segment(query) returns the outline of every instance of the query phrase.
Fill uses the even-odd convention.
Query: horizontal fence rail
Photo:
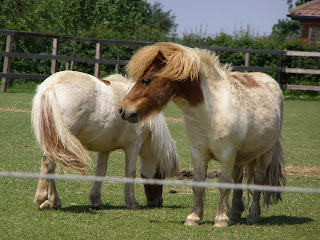
[[[153,44],[156,42],[130,41],[115,40],[81,37],[55,34],[51,34],[28,32],[23,31],[5,30],[0,30],[0,35],[7,36],[6,48],[5,52],[0,51],[0,57],[4,57],[3,71],[0,75],[2,79],[1,87],[1,91],[5,92],[10,80],[15,78],[43,80],[50,75],[50,74],[31,74],[13,73],[13,69],[10,68],[10,58],[21,58],[41,60],[51,60],[51,74],[52,74],[56,72],[57,66],[57,61],[65,61],[87,63],[94,63],[94,76],[98,77],[100,73],[100,64],[119,66],[123,66],[127,64],[128,60],[112,59],[101,59],[101,45],[108,45],[141,47]],[[242,71],[277,72],[277,80],[280,84],[282,73],[307,74],[320,75],[320,70],[314,69],[308,69],[286,68],[282,67],[282,57],[285,56],[308,57],[320,57],[320,52],[306,52],[296,51],[276,50],[244,49],[223,47],[201,46],[196,46],[196,47],[210,50],[216,52],[236,52],[245,53],[245,66],[233,66],[233,70],[238,71]],[[47,38],[52,39],[53,43],[52,50],[52,55],[46,54],[25,53],[13,52],[12,49],[13,39],[18,36],[21,37],[26,37]],[[59,41],[66,40],[78,42],[92,43],[96,43],[96,54],[94,58],[67,56],[58,55]],[[278,67],[268,67],[250,66],[250,54],[269,54],[278,56]],[[295,85],[281,84],[281,87],[285,89],[320,91],[320,86],[309,86]]]
[[[316,194],[320,194],[320,188],[300,187],[289,187],[261,185],[249,184],[239,184],[214,182],[205,182],[187,181],[165,180],[157,179],[135,178],[108,177],[92,176],[71,175],[53,174],[42,174],[23,172],[12,172],[0,171],[0,177],[11,178],[36,179],[42,178],[43,179],[59,180],[76,181],[93,181],[115,183],[120,183],[147,184],[164,185],[181,186],[192,187],[215,188],[231,189],[240,190],[256,190],[260,191],[281,192],[301,193]]]

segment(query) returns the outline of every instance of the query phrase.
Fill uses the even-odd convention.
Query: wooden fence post
[[[277,72],[276,77],[276,79],[279,84],[283,84],[281,79],[282,75],[282,72]],[[283,55],[278,55],[278,67],[281,68],[282,68],[282,61]]]
[[[9,56],[5,56],[4,60],[3,69],[3,73],[9,73],[10,71],[10,58]],[[10,83],[10,78],[3,77],[2,79],[1,86],[1,92],[6,92],[7,88],[7,87]],[[12,35],[7,35],[6,52],[10,52],[12,51],[13,37]]]
[[[96,43],[96,54],[95,59],[101,59],[101,45],[100,43]],[[94,75],[95,77],[99,77],[100,73],[100,65],[99,63],[95,63],[94,71]]]
[[[53,56],[57,56],[58,55],[58,51],[59,43],[57,38],[53,38],[53,45],[52,54]],[[51,74],[54,74],[57,70],[57,60],[55,59],[53,59],[51,63]]]
[[[245,67],[249,67],[250,63],[250,55],[247,51],[245,54]],[[244,71],[247,72],[247,70]]]
[[[115,73],[118,74],[119,74],[119,66],[117,63],[115,66]],[[119,62],[119,47],[118,50],[117,55],[117,59]]]

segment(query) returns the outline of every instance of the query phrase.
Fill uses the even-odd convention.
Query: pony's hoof
[[[253,214],[249,214],[246,219],[246,222],[250,224],[253,224],[259,222],[261,219],[260,215]]]
[[[103,204],[101,200],[101,199],[95,201],[91,199],[90,198],[88,202],[90,205],[90,209],[97,210],[101,210],[103,209],[102,205],[103,207]]]
[[[241,219],[242,212],[238,211],[236,212],[232,212],[231,215],[231,219],[233,220],[237,220]]]
[[[223,215],[218,216],[215,218],[214,227],[225,227],[229,225],[230,221],[229,217],[227,215],[223,214]]]
[[[95,210],[102,210],[103,209],[102,205],[96,205],[98,206],[94,205],[92,205],[91,204],[90,209]]]
[[[49,210],[51,206],[50,202],[47,200],[45,201],[41,204],[38,205],[38,209],[41,210]]]
[[[135,203],[126,204],[126,207],[129,209],[136,210],[140,210],[140,206],[138,202],[133,202]]]
[[[191,226],[199,226],[201,220],[199,216],[197,214],[193,213],[189,214],[191,215],[188,215],[184,224],[184,225]]]
[[[195,221],[186,220],[184,224],[184,225],[189,226],[199,226],[199,222]]]
[[[229,221],[215,221],[214,226],[215,227],[227,227],[229,225]]]
[[[158,208],[162,207],[163,201],[162,197],[157,200],[153,202],[147,202],[147,206],[151,208],[153,208],[160,207]]]

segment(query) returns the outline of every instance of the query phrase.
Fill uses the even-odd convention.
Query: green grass
[[[62,203],[62,210],[38,211],[33,201],[38,180],[30,179],[0,178],[0,239],[179,239],[282,239],[320,239],[320,210],[319,195],[285,193],[281,203],[268,209],[262,207],[262,220],[259,224],[249,225],[244,222],[249,210],[244,211],[242,219],[223,229],[217,229],[212,226],[219,198],[219,192],[215,189],[208,189],[205,200],[205,212],[202,225],[198,227],[187,227],[183,225],[185,218],[191,210],[193,197],[191,189],[186,187],[165,186],[163,195],[164,199],[164,207],[153,209],[146,208],[146,202],[143,191],[143,186],[136,185],[136,196],[142,207],[137,211],[125,209],[123,198],[124,185],[104,183],[102,189],[103,211],[90,211],[87,201],[92,182],[79,182],[57,181],[57,187]],[[42,153],[36,143],[31,129],[30,119],[31,101],[34,94],[28,93],[0,93],[0,170],[9,171],[38,172],[40,167],[40,160]],[[285,105],[285,119],[283,129],[284,148],[288,159],[288,164],[292,166],[319,167],[320,145],[320,102],[286,100]],[[192,169],[189,154],[189,149],[183,123],[169,121],[168,125],[172,135],[175,140],[181,161],[181,170]],[[320,187],[320,176],[287,175],[288,186],[309,187]],[[124,176],[124,154],[120,151],[116,151],[111,156],[108,171],[108,176]],[[182,118],[181,113],[171,102],[165,110],[165,116],[173,118]],[[209,167],[209,171],[218,169],[219,165],[212,162]],[[167,193],[172,189],[177,190],[176,194]],[[92,169],[89,174],[94,174]]]

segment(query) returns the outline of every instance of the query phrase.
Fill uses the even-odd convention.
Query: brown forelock
[[[245,74],[234,74],[233,77],[237,79],[241,84],[248,88],[255,88],[260,87],[260,86],[253,76],[252,76],[249,74],[243,73]]]

